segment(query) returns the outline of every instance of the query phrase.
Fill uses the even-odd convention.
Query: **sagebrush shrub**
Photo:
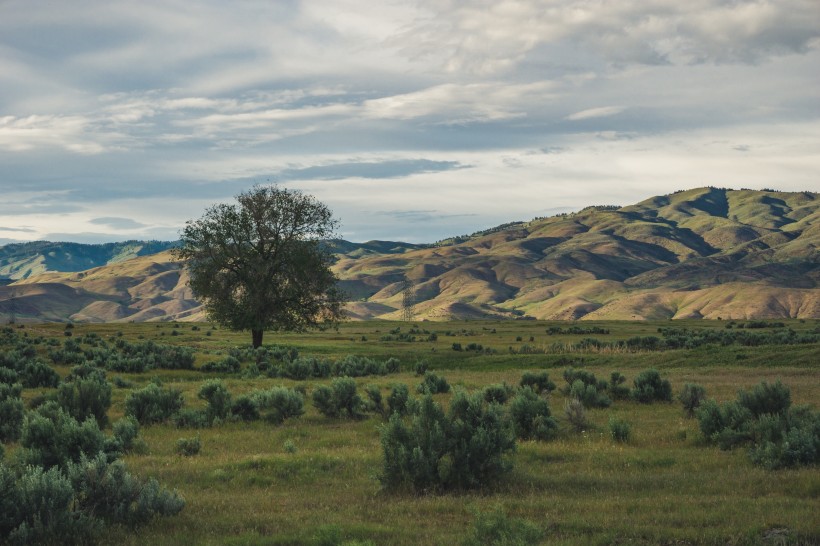
[[[12,384],[0,383],[0,442],[11,442],[16,441],[19,437],[21,432],[25,410],[21,397],[22,385],[18,384]]]
[[[547,372],[525,372],[522,376],[520,382],[520,387],[529,387],[538,394],[545,392],[552,392],[556,387],[555,383],[550,380]]]
[[[124,453],[131,451],[139,435],[139,422],[133,417],[127,416],[114,422],[112,429],[113,437],[118,443],[120,450]]]
[[[632,391],[632,397],[639,402],[644,403],[650,403],[656,401],[672,402],[672,387],[668,380],[661,379],[660,374],[656,369],[649,369],[641,372],[634,380],[634,387]]]
[[[619,372],[616,371],[611,373],[608,390],[610,397],[614,400],[624,400],[630,398],[630,391],[629,387],[625,386],[626,377]]]
[[[754,387],[750,390],[742,390],[738,392],[738,402],[752,413],[753,416],[757,418],[765,414],[779,414],[785,412],[791,405],[790,390],[778,380],[774,384],[770,384],[764,381]]]
[[[231,415],[236,418],[243,421],[253,421],[258,420],[261,416],[258,404],[251,395],[241,395],[234,398],[230,410]]]
[[[177,453],[183,456],[192,456],[198,454],[201,449],[201,441],[199,436],[186,438],[180,438],[177,440],[175,449]]]
[[[627,421],[611,417],[609,418],[609,429],[612,439],[618,442],[627,442],[629,439],[631,431],[631,426]]]
[[[380,479],[385,487],[391,489],[408,487],[416,491],[471,488],[480,486],[498,478],[512,467],[507,457],[515,448],[515,435],[512,425],[498,404],[487,404],[480,392],[470,395],[458,391],[453,398],[447,416],[429,394],[425,396],[413,407],[409,426],[397,413],[392,414],[388,423],[381,428],[381,440],[384,456],[383,470]]]
[[[694,417],[696,410],[702,403],[706,396],[706,392],[704,387],[698,384],[686,383],[680,393],[678,398],[682,405],[685,413],[688,418]]]
[[[433,372],[427,371],[424,375],[422,383],[417,388],[418,392],[422,394],[431,394],[448,393],[450,390],[450,386],[446,379],[437,375]]]
[[[94,457],[104,449],[106,439],[93,416],[80,423],[54,402],[47,402],[36,410],[28,412],[25,416],[20,439],[21,448],[20,453],[21,460],[26,464],[47,468],[58,467],[65,468],[69,462],[78,462],[84,457]]]
[[[600,391],[597,384],[586,384],[581,379],[577,379],[571,386],[569,394],[571,398],[575,399],[581,402],[584,406],[592,408],[601,407],[607,407],[611,405],[611,401],[606,395],[602,388]]]
[[[345,414],[352,418],[356,418],[361,417],[365,407],[365,403],[357,393],[355,380],[348,377],[342,377],[333,380],[330,387],[324,386],[320,386],[315,389],[312,396],[314,406],[323,414],[329,417],[338,417]]]
[[[489,385],[482,390],[485,401],[489,403],[495,402],[493,403],[505,404],[514,392],[514,389],[505,383],[499,384]]]
[[[165,421],[170,418],[183,407],[184,401],[180,390],[174,389],[164,389],[153,383],[141,389],[134,391],[127,396],[125,402],[125,413],[136,418],[139,423],[143,425]]]
[[[520,389],[510,403],[509,412],[517,437],[523,439],[549,440],[557,435],[557,422],[552,418],[548,402],[536,394],[528,385]]]
[[[56,394],[56,400],[64,410],[77,420],[82,421],[89,417],[93,417],[101,427],[105,427],[108,422],[107,412],[111,405],[111,397],[112,389],[110,383],[94,375],[90,375],[86,378],[76,377],[71,381],[61,383]]]
[[[304,396],[296,390],[283,387],[274,387],[270,389],[253,393],[252,398],[260,410],[271,410],[266,418],[272,422],[280,423],[286,419],[298,417],[304,413]]]
[[[586,415],[585,407],[581,401],[575,398],[573,398],[565,402],[564,411],[565,416],[569,424],[576,432],[580,432],[588,428],[589,424]]]
[[[400,415],[405,415],[408,411],[408,404],[410,400],[409,395],[409,389],[407,385],[400,383],[391,386],[391,391],[387,398],[387,413],[391,415],[394,413],[398,413]]]
[[[381,415],[385,415],[385,409],[384,402],[380,387],[377,385],[367,385],[365,389],[365,393],[368,399],[370,410],[375,412]]]
[[[37,359],[32,361],[27,362],[20,373],[23,385],[27,388],[53,388],[58,386],[60,382],[60,375],[46,363],[41,360]]]
[[[198,393],[198,398],[207,401],[206,415],[209,421],[213,422],[218,419],[223,420],[229,415],[231,407],[231,395],[221,380],[207,380],[201,387]]]

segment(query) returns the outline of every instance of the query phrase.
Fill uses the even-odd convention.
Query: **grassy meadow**
[[[548,401],[561,430],[555,441],[518,441],[513,470],[500,481],[476,491],[421,495],[383,491],[377,478],[383,461],[378,429],[386,421],[375,413],[359,420],[325,418],[309,403],[312,389],[330,379],[294,380],[181,370],[153,370],[140,374],[108,372],[108,378],[120,377],[140,388],[156,377],[183,392],[187,407],[204,407],[196,395],[204,380],[221,377],[233,396],[277,385],[306,388],[305,415],[276,425],[266,421],[226,422],[205,429],[179,429],[170,424],[145,425],[139,430],[147,449],[123,457],[130,471],[141,477],[152,476],[184,496],[187,506],[178,516],[158,519],[136,530],[114,527],[107,529],[103,542],[121,544],[314,544],[371,543],[381,545],[460,544],[473,530],[477,514],[498,511],[540,527],[543,544],[820,544],[820,471],[815,467],[768,471],[751,463],[744,447],[725,452],[703,440],[696,419],[686,419],[679,402],[645,404],[615,400],[610,408],[586,410],[592,426],[577,434],[564,418],[563,370],[570,366],[590,371],[603,380],[616,370],[627,376],[627,387],[642,369],[655,368],[671,383],[675,397],[687,381],[704,385],[708,397],[721,401],[734,399],[739,389],[779,379],[791,389],[792,404],[820,405],[820,344],[747,346],[710,344],[692,349],[628,351],[608,348],[558,351],[556,344],[577,342],[587,336],[606,341],[658,335],[658,327],[725,330],[729,321],[579,322],[578,327],[608,329],[609,334],[547,334],[549,327],[566,328],[574,323],[531,321],[490,321],[393,323],[380,322],[345,322],[337,330],[303,333],[266,333],[265,344],[293,347],[302,355],[336,359],[349,355],[400,359],[401,373],[355,379],[361,393],[366,385],[379,385],[386,397],[390,384],[405,383],[416,397],[415,362],[426,359],[432,371],[445,377],[455,389],[473,390],[503,382],[517,386],[524,371],[547,371],[558,387]],[[76,324],[73,337],[93,332],[105,339],[149,340],[195,348],[196,366],[223,358],[229,348],[249,344],[250,334],[214,329],[209,324],[136,323],[128,324]],[[65,324],[26,325],[17,332],[65,339]],[[630,441],[621,443],[611,440],[608,424],[611,416],[631,423]],[[198,436],[202,451],[185,458],[175,451],[177,439]],[[129,388],[114,388],[111,421],[121,418]],[[820,320],[783,321],[797,332],[817,330]],[[408,332],[417,328],[416,341],[381,340]],[[482,350],[453,350],[453,344],[481,344]],[[45,390],[25,389],[23,399],[30,400]],[[434,396],[445,407],[453,392]],[[64,377],[71,366],[56,367]],[[6,445],[6,458],[15,451]]]

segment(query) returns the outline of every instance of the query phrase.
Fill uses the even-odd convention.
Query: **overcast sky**
[[[630,204],[654,195],[705,185],[820,191],[820,3],[816,0],[520,0],[469,0],[83,1],[0,1],[0,241],[44,239],[96,242],[141,238],[175,239],[184,222],[256,183],[277,183],[306,191],[331,206],[341,223],[340,236],[353,241],[384,239],[427,242],[516,220],[527,220],[593,204]]]

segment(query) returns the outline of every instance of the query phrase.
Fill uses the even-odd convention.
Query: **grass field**
[[[385,421],[375,414],[359,421],[322,417],[306,398],[306,414],[278,425],[265,422],[228,422],[196,431],[162,424],[140,428],[148,450],[123,458],[131,471],[140,476],[152,476],[183,494],[187,506],[178,516],[160,519],[136,530],[110,528],[103,537],[107,544],[338,544],[370,541],[374,544],[460,544],[472,531],[477,513],[499,511],[539,526],[545,544],[820,544],[820,473],[816,467],[769,471],[753,465],[742,448],[726,452],[703,441],[696,420],[685,418],[680,404],[616,401],[610,408],[588,410],[591,426],[579,434],[571,430],[562,414],[566,396],[555,390],[549,403],[561,429],[558,438],[549,442],[519,441],[511,474],[477,491],[430,495],[384,492],[377,478],[383,464],[378,429]],[[382,337],[409,332],[409,323],[346,322],[337,330],[299,334],[266,333],[266,343],[297,348],[300,354],[336,358],[352,354],[381,359],[399,357],[403,370],[397,374],[357,378],[358,387],[406,383],[413,394],[420,381],[413,368],[421,358],[455,387],[471,390],[502,382],[517,386],[523,371],[547,370],[559,387],[563,386],[562,371],[570,366],[587,370],[606,380],[614,370],[625,374],[629,387],[640,371],[654,367],[670,382],[676,395],[686,382],[700,383],[718,401],[733,399],[739,389],[779,379],[790,388],[794,404],[820,405],[820,344],[746,347],[705,345],[694,349],[631,352],[612,350],[552,352],[557,343],[574,343],[587,336],[606,341],[656,335],[659,327],[726,330],[726,321],[584,322],[580,326],[607,328],[609,334],[547,334],[547,328],[569,324],[528,321],[415,323],[419,333],[415,342],[381,341]],[[229,347],[249,344],[250,334],[227,332],[201,323],[76,324],[73,336],[94,332],[105,338],[121,336],[131,341],[146,340],[195,348],[197,365],[222,358]],[[173,370],[154,370],[139,375],[108,372],[142,386],[155,377],[183,391],[187,408],[205,405],[196,395],[204,380],[220,376],[233,395],[276,385],[313,387],[331,380],[293,380]],[[607,421],[613,416],[630,422],[633,431],[627,444],[611,440]],[[177,439],[199,435],[202,447],[200,454],[183,458],[174,450]],[[20,332],[64,339],[64,325],[26,325]],[[115,389],[110,419],[121,418],[129,389]],[[819,328],[820,321],[785,321],[787,327],[806,332]],[[453,351],[453,344],[481,344],[482,351]],[[29,400],[44,390],[26,389],[23,397]],[[434,395],[445,406],[452,394]],[[62,376],[70,367],[57,367]],[[438,339],[426,341],[433,331]]]

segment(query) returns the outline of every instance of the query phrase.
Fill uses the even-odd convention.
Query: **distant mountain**
[[[798,193],[701,188],[653,198],[627,207],[600,206],[529,222],[515,222],[430,245],[375,241],[367,243],[327,242],[338,257],[335,269],[351,299],[347,311],[352,318],[401,318],[403,279],[413,280],[415,292],[415,316],[420,319],[521,318],[556,319],[777,318],[820,318],[820,200],[815,192]],[[202,311],[188,289],[184,272],[167,251],[77,273],[44,273],[0,288],[0,319],[9,314],[12,302],[16,317],[32,320],[202,320]]]
[[[174,242],[148,241],[132,241],[102,244],[88,244],[40,241],[9,244],[0,246],[0,279],[23,279],[46,272],[68,272],[81,271],[100,266],[116,263],[139,256],[155,254],[176,246]]]

